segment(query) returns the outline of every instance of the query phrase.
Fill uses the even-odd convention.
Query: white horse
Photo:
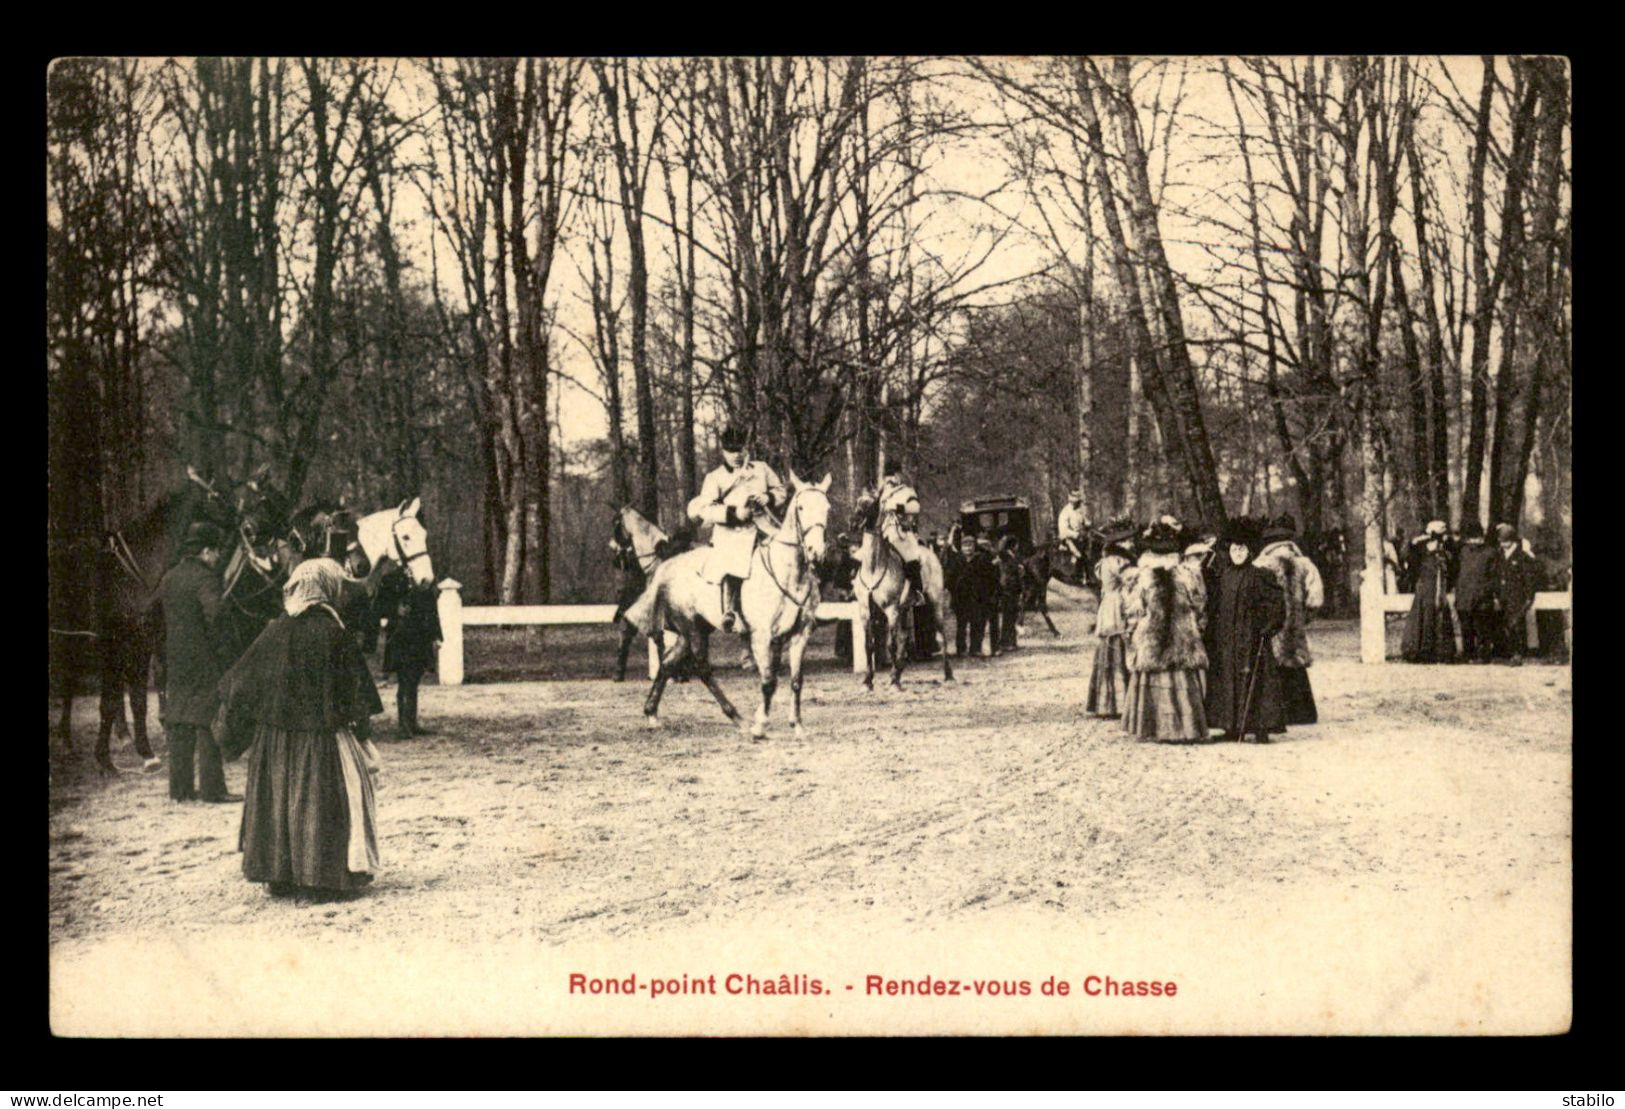
[[[876,639],[870,607],[871,602],[882,611],[887,625],[887,643],[892,665],[891,686],[900,689],[905,649],[905,628],[909,623],[904,617],[903,603],[909,587],[901,555],[883,539],[877,528],[864,528],[853,584],[854,598],[864,619],[867,662],[863,683],[866,689],[872,689]],[[945,682],[955,682],[947,646],[946,633],[949,606],[941,563],[934,551],[921,543],[921,579],[927,602],[934,617],[934,630],[942,659]]]
[[[761,702],[749,735],[754,739],[765,738],[768,714],[784,649],[788,645],[791,686],[793,693],[792,728],[796,739],[805,737],[801,721],[802,666],[806,647],[815,625],[820,596],[815,567],[824,554],[829,510],[829,474],[820,483],[805,483],[791,473],[792,493],[783,522],[772,528],[753,553],[750,572],[741,589],[740,608],[749,629],[752,655],[760,680]],[[722,606],[719,588],[703,580],[702,571],[709,549],[698,548],[660,563],[642,595],[625,616],[647,636],[666,626],[676,630],[676,641],[665,651],[644,707],[647,727],[659,728],[659,702],[672,670],[686,657],[692,657],[694,670],[729,719],[738,722],[739,714],[715,681],[708,659],[709,634],[722,623]]]
[[[360,518],[357,522],[357,542],[370,563],[375,567],[385,558],[398,565],[407,573],[414,584],[432,584],[435,580],[432,559],[428,550],[428,534],[419,517],[421,498],[413,497],[396,508],[385,509]]]

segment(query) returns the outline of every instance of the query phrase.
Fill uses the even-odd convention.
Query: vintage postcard
[[[1571,78],[1566,60],[1544,56],[1056,57],[60,58],[46,71],[50,558],[49,1025],[58,1037],[719,1035],[1548,1035],[1572,1022]]]

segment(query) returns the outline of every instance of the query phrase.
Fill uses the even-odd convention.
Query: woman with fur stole
[[[1126,653],[1122,590],[1124,573],[1133,563],[1132,539],[1136,528],[1131,521],[1122,520],[1107,526],[1102,535],[1106,550],[1095,568],[1096,578],[1100,583],[1100,596],[1094,632],[1097,642],[1085,710],[1092,715],[1105,718],[1117,718],[1123,712],[1129,683]]]
[[[1291,514],[1282,514],[1263,530],[1263,548],[1253,564],[1270,572],[1283,591],[1285,604],[1285,623],[1272,639],[1272,650],[1280,669],[1286,725],[1311,725],[1317,723],[1318,715],[1307,670],[1313,663],[1307,637],[1307,626],[1311,613],[1324,603],[1323,584],[1318,570],[1296,544],[1296,522]]]
[[[1180,534],[1174,526],[1158,521],[1143,536],[1145,550],[1134,569],[1123,574],[1123,618],[1128,631],[1128,668],[1130,676],[1123,717],[1125,730],[1136,738],[1172,741],[1207,741],[1208,723],[1204,708],[1203,674],[1208,662],[1202,639],[1203,587],[1199,573],[1180,563]]]

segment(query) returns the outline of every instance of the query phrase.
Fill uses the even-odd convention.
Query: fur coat
[[[1318,572],[1311,561],[1289,539],[1268,544],[1254,561],[1255,565],[1271,573],[1285,595],[1286,616],[1284,625],[1272,639],[1272,649],[1278,663],[1286,667],[1305,668],[1313,664],[1307,636],[1307,628],[1310,612],[1323,602],[1323,592]]]
[[[1178,554],[1146,552],[1132,571],[1125,571],[1122,580],[1123,616],[1129,635],[1128,669],[1133,672],[1206,669],[1208,663],[1201,626],[1205,618],[1204,587],[1199,574],[1182,565]]]

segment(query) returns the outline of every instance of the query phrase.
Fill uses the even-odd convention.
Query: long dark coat
[[[1543,574],[1540,565],[1520,547],[1515,547],[1509,557],[1497,546],[1495,553],[1499,566],[1497,595],[1502,611],[1510,617],[1522,615],[1533,602],[1534,595],[1539,589]]]
[[[1483,542],[1463,543],[1460,550],[1455,592],[1455,606],[1458,614],[1494,604],[1500,587],[1500,553],[1495,547]]]
[[[273,620],[219,682],[222,724],[221,745],[228,758],[236,758],[252,743],[257,727],[293,732],[332,734],[341,726],[353,727],[359,736],[366,733],[368,718],[384,709],[356,640],[322,606],[313,606],[297,616]]]
[[[1209,726],[1237,734],[1285,731],[1286,723],[1281,671],[1270,642],[1286,621],[1285,595],[1271,573],[1251,564],[1237,566],[1227,562],[1217,577],[1216,586],[1208,598],[1209,610],[1205,634],[1209,664],[1206,704]]]
[[[1447,596],[1451,583],[1452,561],[1445,551],[1429,552],[1419,549],[1414,554],[1416,573],[1413,604],[1406,622],[1402,642],[1402,657],[1409,662],[1451,662],[1457,657],[1454,617]]]
[[[195,557],[185,557],[165,574],[159,589],[164,615],[165,723],[209,727],[217,710],[216,687],[225,667],[217,624],[221,613],[222,595],[219,573]]]
[[[434,643],[443,638],[437,610],[438,591],[432,588],[410,587],[403,591],[396,602],[386,612],[389,620],[384,657],[384,672],[421,674],[435,665]]]

